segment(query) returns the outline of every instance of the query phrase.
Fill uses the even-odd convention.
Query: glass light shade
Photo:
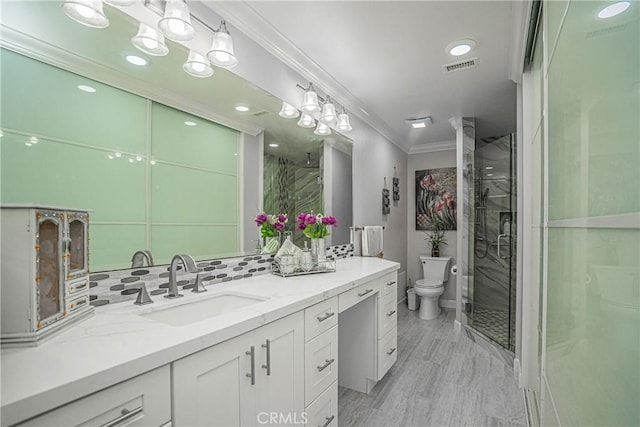
[[[317,126],[314,132],[314,134],[323,136],[330,135],[331,131],[330,127],[326,124],[320,121],[319,121]]]
[[[320,120],[325,123],[331,125],[336,121],[337,117],[336,110],[334,105],[329,97],[327,97],[327,101],[323,104]]]
[[[187,60],[183,65],[183,70],[187,73],[195,77],[204,78],[209,77],[215,73],[209,62],[204,56],[195,51],[190,50]]]
[[[214,32],[213,37],[212,45],[210,50],[207,54],[208,59],[215,65],[220,67],[227,68],[235,66],[238,62],[238,61],[234,53],[233,41],[225,26],[224,21],[220,30]]]
[[[283,102],[283,104],[280,113],[279,111],[279,116],[285,118],[297,118],[300,114],[298,110],[293,106],[285,102]]]
[[[191,18],[187,4],[182,0],[167,0],[163,19],[158,22],[158,28],[168,39],[176,41],[188,41],[193,39],[195,35],[195,30],[191,23]]]
[[[139,0],[102,0],[107,4],[117,7],[125,7],[130,6],[136,3]]]
[[[344,132],[348,132],[352,130],[352,128],[349,121],[349,118],[346,112],[343,112],[338,115],[338,120],[336,128],[340,131]]]
[[[318,97],[312,85],[310,85],[309,89],[305,92],[303,96],[303,101],[300,110],[307,113],[311,114],[313,113],[320,112],[321,109],[318,102]]]
[[[168,54],[169,50],[165,43],[163,35],[161,34],[155,29],[141,22],[137,33],[131,40],[132,44],[141,51],[150,55],[157,56],[164,56]]]
[[[105,28],[109,26],[109,21],[103,11],[103,4],[101,0],[65,0],[62,4],[62,8],[66,15],[75,21],[86,26],[94,28]]]
[[[311,128],[315,127],[316,123],[314,118],[310,115],[306,113],[303,112],[298,122],[297,123],[298,126],[305,128]]]

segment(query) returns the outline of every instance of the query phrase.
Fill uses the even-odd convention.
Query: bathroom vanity
[[[101,425],[256,425],[267,423],[337,426],[337,385],[363,384],[366,392],[386,374],[397,358],[396,300],[398,263],[376,258],[351,257],[337,260],[337,273],[283,278],[268,274],[237,281],[210,285],[207,293],[195,294],[186,291],[182,299],[170,301],[156,296],[154,304],[139,307],[127,302],[98,308],[95,315],[35,348],[2,350],[2,425],[75,425],[86,423]],[[344,342],[360,342],[365,337],[365,346],[340,345]],[[211,313],[206,319],[196,313]]]

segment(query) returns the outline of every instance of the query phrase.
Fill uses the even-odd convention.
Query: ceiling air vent
[[[478,62],[478,58],[472,58],[448,64],[442,66],[444,72],[449,73],[476,67]]]
[[[269,111],[265,110],[257,110],[259,111],[252,112],[250,115],[257,117],[263,116],[269,114]]]

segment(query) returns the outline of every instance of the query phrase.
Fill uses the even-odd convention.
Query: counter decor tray
[[[336,272],[336,263],[335,259],[327,259],[326,261],[322,261],[314,265],[312,269],[307,271],[301,269],[297,267],[290,273],[283,271],[281,264],[274,260],[271,265],[271,272],[276,275],[283,277],[298,276],[313,274]]]

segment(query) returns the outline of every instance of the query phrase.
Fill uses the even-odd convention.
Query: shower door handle
[[[501,256],[501,245],[502,247],[501,239],[505,238],[509,238],[510,239],[512,237],[508,234],[499,234],[497,240],[497,252],[498,258],[503,259],[510,259],[512,255],[506,256]],[[509,242],[509,247],[510,245],[510,241]]]

